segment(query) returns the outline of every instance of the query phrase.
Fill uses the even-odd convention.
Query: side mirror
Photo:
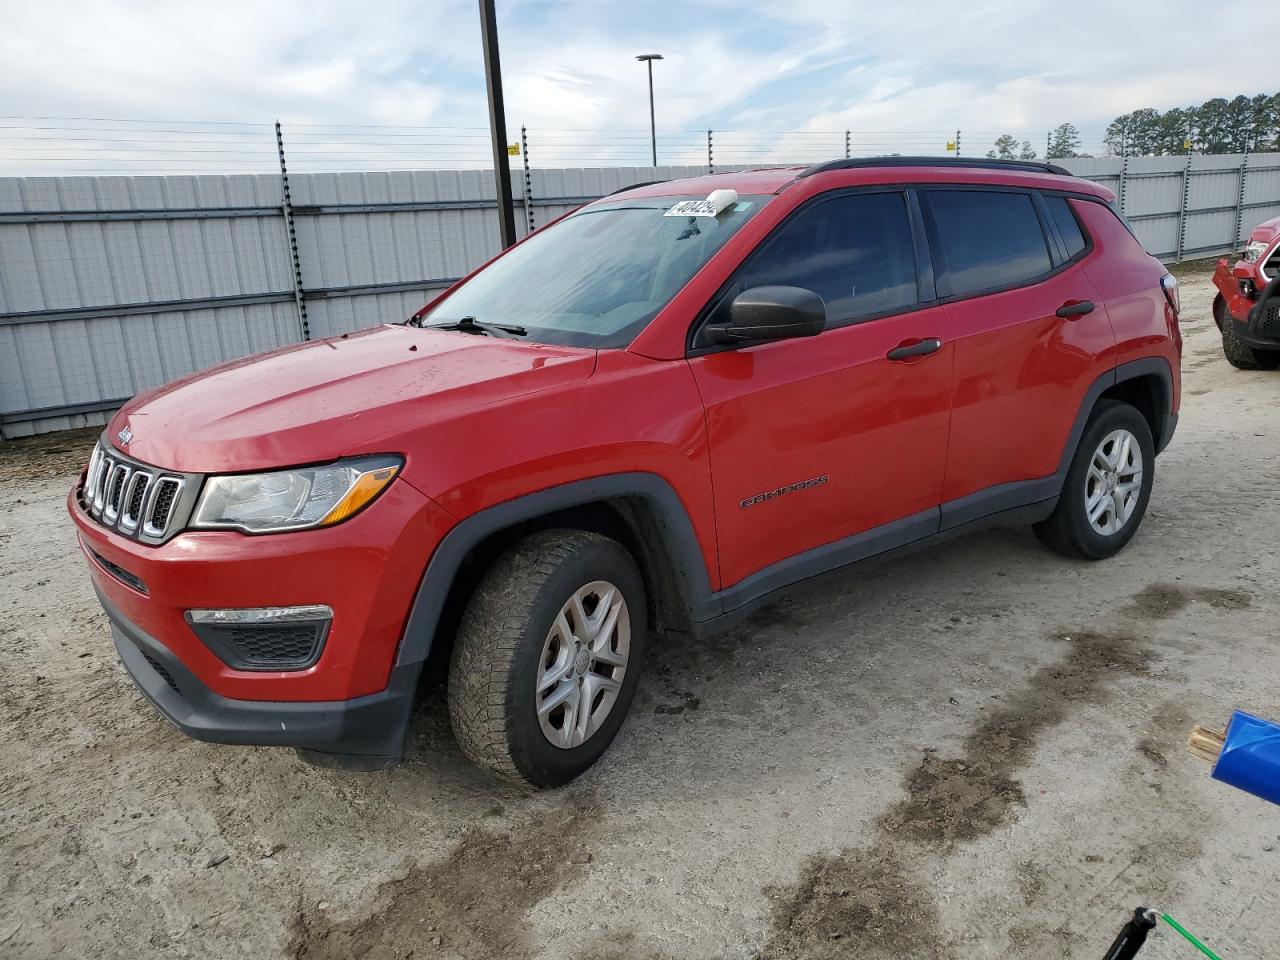
[[[1268,311],[1280,309],[1280,275],[1270,281],[1260,294],[1258,299],[1250,310],[1248,318],[1251,326],[1257,329]]]
[[[824,330],[826,320],[825,305],[820,295],[806,289],[789,286],[758,286],[739,293],[730,304],[728,322],[709,324],[704,330],[705,337],[712,344],[743,346],[775,340],[816,336]]]

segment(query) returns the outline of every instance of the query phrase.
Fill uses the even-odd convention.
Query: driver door
[[[696,346],[689,361],[705,405],[713,480],[722,587],[746,582],[765,591],[831,566],[878,552],[936,532],[948,438],[953,357],[942,307],[922,307],[921,275],[931,284],[906,194],[898,190],[844,192],[815,199],[784,221],[747,260],[707,320],[712,323],[741,289],[770,284],[805,287],[823,296],[828,325],[821,335],[733,349]],[[942,343],[935,351],[889,360],[891,350],[935,338]]]

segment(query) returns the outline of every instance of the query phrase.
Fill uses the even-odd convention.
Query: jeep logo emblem
[[[127,425],[119,431],[116,436],[117,440],[123,445],[127,445],[133,438],[133,433],[130,427]]]

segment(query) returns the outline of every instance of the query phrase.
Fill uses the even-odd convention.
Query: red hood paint
[[[211,368],[132,399],[110,422],[107,436],[124,452],[144,462],[168,469],[199,473],[259,470],[329,460],[353,452],[398,452],[397,437],[431,422],[591,376],[597,352],[386,324],[341,337],[305,343]],[[117,436],[127,425],[133,437],[124,445]]]
[[[1255,227],[1250,236],[1250,241],[1259,241],[1269,243],[1280,237],[1280,217],[1276,217],[1262,222]]]

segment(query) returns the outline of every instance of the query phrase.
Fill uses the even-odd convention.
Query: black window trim
[[[699,310],[686,335],[686,359],[716,353],[746,349],[742,346],[718,344],[696,345],[696,339],[699,332],[735,285],[756,254],[764,249],[794,218],[820,204],[844,197],[854,195],[894,193],[902,196],[911,235],[917,281],[917,302],[911,305],[831,322],[829,318],[823,332],[861,324],[888,317],[905,315],[937,303],[935,299],[923,300],[926,294],[936,298],[935,274],[918,202],[914,199],[913,183],[898,184],[876,184],[835,188],[816,195],[803,202],[781,220],[748,252],[726,280]]]
[[[1075,220],[1085,242],[1084,248],[1074,256],[1069,258],[1065,263],[1070,264],[1079,263],[1091,255],[1095,248],[1095,242],[1087,226],[1072,205],[1068,201],[1067,208],[1069,213]],[[1068,191],[1045,190],[1039,192],[1045,196],[1057,196],[1069,201],[1076,200],[1095,203],[1109,210],[1108,204],[1100,197]]]
[[[1070,258],[1067,252],[1066,244],[1042,194],[1037,192],[1031,197],[1043,231],[1046,237],[1052,267],[1055,268],[1067,262]]]

